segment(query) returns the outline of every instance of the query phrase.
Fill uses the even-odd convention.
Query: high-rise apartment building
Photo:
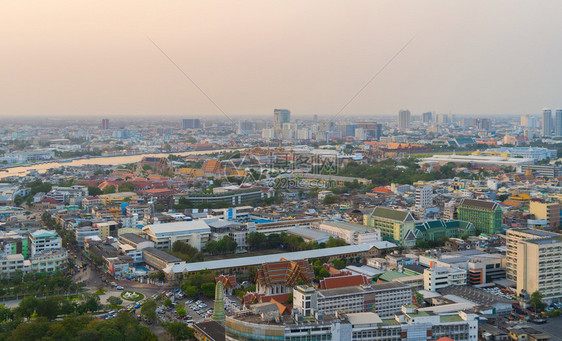
[[[555,125],[554,129],[555,131],[555,135],[558,137],[562,137],[562,109],[556,109],[555,118]]]
[[[518,277],[517,266],[520,256],[518,252],[518,244],[520,241],[544,238],[553,238],[562,237],[562,235],[557,233],[534,229],[508,229],[506,232],[506,278],[512,281],[516,282]]]
[[[421,186],[418,186],[415,193],[416,207],[417,210],[422,210],[430,207],[433,206],[433,187],[430,185],[425,185]]]
[[[516,265],[517,281],[517,294],[526,293],[529,295],[537,291],[541,293],[544,301],[548,303],[562,299],[562,236],[546,237],[530,239],[525,239],[517,241],[517,261]]]
[[[477,119],[473,119],[473,126],[475,129],[482,130],[486,130],[486,131],[490,130],[490,121],[489,119],[479,118]]]
[[[182,129],[199,129],[201,128],[201,124],[200,119],[183,119],[182,122]]]
[[[409,128],[411,118],[411,114],[409,110],[400,110],[399,113],[398,128],[401,130],[405,130]]]
[[[543,109],[543,127],[542,136],[551,136],[552,132],[552,111],[549,109]]]
[[[487,201],[470,199],[463,199],[457,209],[458,220],[469,222],[473,224],[477,231],[489,234],[493,234],[500,231],[502,229],[503,221],[503,212],[499,204],[491,201]]]
[[[102,119],[101,129],[106,130],[110,129],[109,128],[109,119]]]
[[[425,123],[431,123],[432,121],[432,112],[427,112],[422,114],[422,122]]]

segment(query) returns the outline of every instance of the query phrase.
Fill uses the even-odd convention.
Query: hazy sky
[[[272,116],[273,108],[289,108],[296,116],[316,114],[330,118],[415,34],[415,39],[341,115],[395,114],[404,107],[416,114],[426,111],[487,116],[510,113],[539,113],[543,107],[562,107],[562,1],[437,0],[433,1],[328,1],[324,0],[190,1],[27,1],[0,1],[0,116],[87,116],[138,115],[202,117],[222,115],[148,40],[149,35],[218,104],[231,116]]]

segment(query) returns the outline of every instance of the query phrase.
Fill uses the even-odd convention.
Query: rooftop
[[[169,263],[174,263],[181,262],[182,260],[166,252],[152,247],[142,249],[143,253],[148,253],[155,257],[156,257]]]
[[[188,221],[172,222],[168,223],[147,225],[143,229],[150,229],[155,235],[162,234],[171,234],[195,232],[210,232],[210,228],[205,221],[201,220],[194,220],[192,221]]]
[[[322,225],[326,225],[350,231],[358,231],[373,230],[367,226],[346,222],[324,222],[326,223],[322,223]]]
[[[227,261],[223,260],[219,260],[202,262],[177,264],[164,269],[165,272],[172,272],[176,273],[185,272],[195,272],[207,269],[211,270],[235,267],[254,266],[268,263],[277,262],[282,258],[289,260],[297,260],[327,257],[344,254],[366,252],[370,250],[374,247],[378,249],[385,248],[396,247],[396,245],[389,242],[384,241],[366,244],[350,245],[338,247],[310,250],[250,257],[231,258]]]
[[[389,219],[401,221],[411,220],[412,221],[414,220],[410,213],[407,211],[395,210],[379,206],[375,208],[371,214],[373,216]]]
[[[361,313],[352,313],[346,314],[347,317],[349,321],[352,325],[378,324],[384,323],[383,322],[383,321],[379,316],[378,314],[371,312],[363,312]]]

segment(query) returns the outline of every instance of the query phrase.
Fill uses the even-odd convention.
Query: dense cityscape
[[[561,223],[562,197],[562,110],[542,109],[533,114],[489,118],[404,110],[390,116],[323,119],[316,115],[294,117],[289,109],[276,109],[259,119],[232,120],[190,117],[183,119],[5,119],[0,130],[0,216],[1,340],[171,339],[182,340],[558,340],[560,334],[562,241]]]

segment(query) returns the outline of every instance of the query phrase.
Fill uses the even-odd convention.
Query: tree
[[[35,297],[29,296],[25,296],[20,302],[18,306],[15,310],[16,315],[29,319],[34,312],[38,303],[38,301]]]
[[[109,186],[103,189],[103,194],[111,194],[116,192],[115,186],[114,185],[110,185],[112,186]]]
[[[532,293],[530,297],[531,306],[536,309],[543,309],[546,305],[542,300],[542,294],[540,291],[536,291]]]
[[[164,271],[160,270],[156,272],[154,272],[149,274],[149,278],[157,280],[162,282],[163,281],[165,280],[166,276]]]
[[[173,305],[171,300],[170,298],[166,298],[164,301],[164,303],[163,303],[165,307],[172,307],[172,305]]]
[[[178,316],[183,318],[184,317],[187,315],[187,312],[185,308],[183,307],[178,307],[177,310],[177,314]]]
[[[339,202],[340,198],[338,197],[340,196],[329,194],[328,195],[327,194],[322,202],[323,205],[331,205]]]
[[[124,182],[119,185],[118,190],[120,192],[130,192],[134,191],[135,187],[135,186],[133,183],[129,182]]]
[[[201,289],[204,296],[211,298],[215,296],[215,283],[213,282],[209,282],[211,283],[205,283],[201,285]]]
[[[188,340],[194,337],[194,334],[193,329],[189,328],[186,324],[179,322],[173,322],[168,324],[166,328],[166,330],[170,335],[173,339],[177,341]]]
[[[186,286],[183,290],[186,296],[192,298],[196,296],[199,292],[198,288],[195,286]]]
[[[22,196],[18,195],[14,198],[14,203],[16,206],[20,206],[24,200]]]
[[[416,303],[417,301],[418,305],[423,306],[424,304],[424,298],[423,294],[419,293],[420,292],[415,292]]]
[[[347,245],[347,243],[343,240],[338,238],[330,237],[326,243],[326,246],[327,248],[343,246]]]
[[[346,262],[343,260],[338,259],[334,259],[333,264],[336,269],[342,269],[346,266]]]
[[[9,339],[16,341],[39,340],[43,338],[47,333],[49,329],[49,323],[44,319],[38,319],[25,323],[21,323],[17,328],[13,330]]]
[[[120,297],[112,296],[108,298],[107,297],[107,301],[110,305],[114,306],[117,306],[123,303],[123,301]]]
[[[97,196],[103,194],[103,191],[96,186],[88,186],[88,194],[91,196]]]
[[[247,243],[249,247],[251,250],[255,250],[263,248],[266,244],[267,237],[263,233],[259,232],[250,232],[248,235],[247,239]]]
[[[157,303],[153,300],[148,300],[142,305],[141,309],[141,313],[145,318],[148,321],[153,322],[157,319],[156,312]]]
[[[94,312],[98,311],[101,307],[100,300],[99,296],[94,294],[84,293],[83,296],[83,301],[79,307],[79,309],[83,312]]]

